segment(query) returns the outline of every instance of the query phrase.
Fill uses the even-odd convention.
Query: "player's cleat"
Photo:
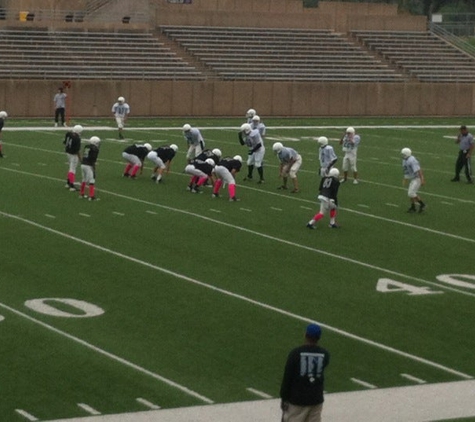
[[[82,199],[86,199],[89,197],[87,195],[83,194],[78,196],[80,197],[78,198]]]
[[[452,182],[457,182],[461,180],[457,177],[453,177],[455,178],[451,179]]]
[[[418,212],[421,213],[425,210],[426,206],[426,204],[421,204],[419,208]]]
[[[152,181],[156,181],[157,177],[156,175],[152,175],[151,178]]]
[[[69,189],[71,187],[69,183],[66,183],[64,187],[67,189]]]
[[[130,175],[130,179],[135,180],[137,176],[135,175]]]
[[[235,197],[233,197],[228,200],[231,202],[237,202],[241,200]]]
[[[356,184],[354,185],[359,184],[359,182],[356,178],[353,182],[353,184]]]
[[[340,178],[340,183],[344,183],[348,180],[343,178],[341,180]]]
[[[263,179],[261,179],[256,183],[260,184],[264,184],[265,182],[265,180]]]
[[[192,188],[191,191],[191,193],[202,193],[202,191],[198,188]]]
[[[412,206],[406,211],[409,213],[414,213],[416,212],[416,208],[413,206]]]
[[[332,229],[340,228],[340,226],[335,223],[333,224],[329,224],[329,228],[334,228]]]
[[[314,224],[308,223],[306,226],[308,229],[315,230],[316,228]]]
[[[100,200],[94,196],[90,197],[87,199],[90,201],[95,201]]]
[[[276,189],[281,190],[287,190],[287,187],[283,185],[280,186]]]
[[[214,193],[210,196],[213,198],[218,198],[219,196],[219,194],[216,194]]]
[[[191,191],[192,190],[192,186],[188,185],[186,189],[187,191]]]
[[[293,189],[290,193],[294,194],[295,193],[300,193],[300,190],[298,189]]]
[[[121,134],[123,133],[119,133],[119,139],[123,140],[124,138],[125,137]]]
[[[128,178],[129,176],[130,178],[130,174],[128,173],[124,173],[123,176],[124,177]]]

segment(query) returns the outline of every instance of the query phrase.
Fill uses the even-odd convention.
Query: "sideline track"
[[[456,382],[351,392],[326,394],[322,417],[324,422],[418,422],[439,421],[456,418],[475,417],[475,381],[462,381]],[[279,407],[280,401],[275,399],[257,401],[189,407],[177,409],[159,410],[153,410],[135,413],[57,420],[53,422],[278,422],[282,416]]]

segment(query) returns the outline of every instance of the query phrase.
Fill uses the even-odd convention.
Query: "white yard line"
[[[268,399],[274,398],[272,396],[266,393],[253,388],[246,388],[246,390],[255,395],[261,398]]]
[[[405,378],[411,381],[415,382],[419,384],[424,384],[428,382],[426,381],[416,377],[409,374],[401,373],[401,377]]]
[[[28,420],[31,421],[38,421],[38,419],[34,416],[28,412],[25,411],[21,409],[17,409],[14,411]]]
[[[149,409],[156,410],[160,409],[160,406],[157,405],[145,399],[141,398],[137,398],[136,401],[141,404],[149,408]]]
[[[366,388],[373,389],[377,389],[378,387],[374,385],[359,379],[354,378],[350,378],[352,382],[353,382]]]
[[[101,412],[100,412],[88,405],[83,403],[78,403],[78,407],[79,407],[89,414],[94,416],[101,415]]]
[[[170,270],[96,244],[88,241],[45,226],[24,218],[6,213],[0,211],[0,215],[16,220],[59,236],[115,256],[158,271],[182,280],[248,303],[303,322],[310,323],[315,321],[304,316],[299,315],[215,286]],[[318,322],[322,327],[351,339],[432,367],[459,377],[463,379],[472,379],[473,376],[417,356],[351,333],[321,322]],[[19,315],[27,317],[45,327],[62,334],[88,347],[140,371],[148,374],[178,388],[183,390],[196,397],[201,397],[202,401],[210,400],[173,382],[135,365],[77,338],[34,319],[0,302],[0,306]],[[307,247],[250,230],[237,227],[226,223],[228,226],[286,244],[293,245],[312,251],[318,251],[313,248]],[[373,268],[378,268],[368,264],[359,262],[363,266]],[[181,211],[188,215],[195,215],[190,212]],[[216,221],[206,217],[202,217],[208,221]],[[346,258],[345,261],[352,262],[358,262]],[[337,255],[325,253],[330,256],[337,257]],[[388,272],[388,270],[380,270]]]

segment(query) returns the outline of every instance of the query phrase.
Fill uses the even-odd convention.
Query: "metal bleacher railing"
[[[470,43],[464,39],[456,35],[450,31],[446,29],[442,25],[432,22],[431,22],[429,26],[430,31],[441,38],[445,39],[446,41],[474,57],[475,57],[475,46]]]

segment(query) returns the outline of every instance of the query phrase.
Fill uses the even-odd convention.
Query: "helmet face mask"
[[[246,123],[244,123],[241,127],[241,132],[245,132],[243,133],[248,134],[252,131],[252,128],[250,124]]]
[[[125,102],[125,98],[121,96],[119,96],[117,101],[120,103],[124,103]]]
[[[246,117],[251,118],[255,116],[256,114],[256,110],[255,110],[251,108],[251,109],[248,110],[246,114]]]
[[[352,134],[354,135],[355,133],[355,129],[352,127],[348,127],[346,130],[346,134]]]
[[[259,123],[260,121],[260,117],[258,115],[254,115],[252,118],[252,121],[255,123]]]

